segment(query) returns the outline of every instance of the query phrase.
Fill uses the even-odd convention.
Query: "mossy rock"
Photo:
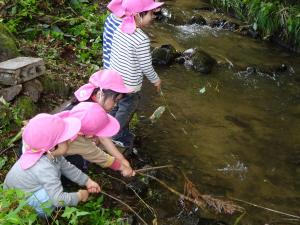
[[[153,65],[170,65],[178,55],[178,54],[176,50],[173,46],[168,44],[169,45],[163,45],[160,47],[155,48],[152,52],[152,59]]]
[[[191,17],[192,18],[188,20],[187,23],[188,24],[192,25],[191,24],[206,25],[207,23],[203,16],[199,15],[195,15]]]
[[[15,38],[9,31],[3,23],[0,23],[0,62],[5,61],[12,58],[16,57],[20,55],[17,48],[16,44],[16,40]]]
[[[35,115],[38,111],[38,109],[36,105],[34,103],[30,97],[26,96],[21,96],[21,97],[17,99],[14,105],[14,107],[18,110],[20,110],[20,116],[24,119],[29,119]]]
[[[194,54],[191,58],[194,70],[203,74],[206,74],[210,73],[213,67],[216,63],[216,60],[213,58],[207,53],[201,50],[199,50],[197,49]]]
[[[63,82],[63,80],[59,80],[53,79],[53,78],[46,75],[44,76],[43,76],[39,79],[41,82],[44,89],[44,93],[49,94],[53,93],[61,97],[67,97],[71,95],[72,89]]]

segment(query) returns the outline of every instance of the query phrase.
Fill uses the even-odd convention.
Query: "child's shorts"
[[[47,217],[48,213],[47,212],[51,213],[54,209],[54,206],[51,204],[50,199],[45,189],[40,189],[32,194],[32,196],[31,196],[27,199],[28,205],[32,206],[36,211],[39,216],[43,217]]]

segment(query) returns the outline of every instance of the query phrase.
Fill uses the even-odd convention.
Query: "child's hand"
[[[100,186],[98,185],[99,184],[89,178],[86,184],[87,189],[89,193],[99,193],[101,190]]]
[[[131,167],[129,162],[124,158],[120,160],[122,162],[120,163],[128,167]]]
[[[160,79],[154,83],[154,85],[156,88],[157,92],[160,92],[161,88],[161,80]]]
[[[129,166],[127,166],[123,164],[121,164],[120,170],[122,175],[125,177],[128,177],[135,176],[135,171]]]
[[[79,199],[79,201],[86,202],[89,196],[89,194],[87,190],[79,190],[77,193],[77,195]]]

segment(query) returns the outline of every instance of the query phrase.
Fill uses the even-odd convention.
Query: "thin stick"
[[[101,190],[100,193],[101,193],[115,200],[124,205],[138,217],[143,223],[147,225],[147,224],[139,215],[134,209],[127,204],[121,200]]]
[[[52,222],[51,225],[53,225],[55,222],[59,214],[63,208],[64,207],[59,207],[59,208],[56,212],[55,216],[54,217],[50,217],[52,218]]]
[[[175,166],[172,165],[163,165],[165,166],[160,166],[154,167],[144,168],[135,170],[135,172],[142,172],[154,170],[166,168],[170,168]]]
[[[161,88],[159,93],[162,97],[164,101],[164,105],[165,104],[167,109],[170,114],[174,119],[175,120],[177,120],[176,116],[172,113],[168,104],[165,97],[163,92]]]
[[[128,185],[127,183],[120,179],[112,176],[110,175],[106,175],[109,177],[113,179],[118,180],[118,181],[123,183],[126,187],[130,188],[134,193],[142,202],[149,210],[153,215],[156,219],[157,217],[155,210],[144,201],[133,188]]]
[[[14,145],[12,145],[4,149],[0,152],[0,155],[3,155],[5,152],[14,147]]]
[[[235,201],[244,203],[254,207],[260,208],[265,210],[273,212],[279,214],[295,218],[300,219],[300,216],[295,215],[287,213],[272,209],[258,205],[254,203],[252,203],[247,201],[232,197],[227,197],[230,199]]]
[[[0,152],[0,155],[4,154],[4,153],[15,146],[15,145],[14,143],[20,139],[22,135],[22,130],[21,130],[12,138],[11,139],[8,143],[7,145],[8,147],[4,149]]]

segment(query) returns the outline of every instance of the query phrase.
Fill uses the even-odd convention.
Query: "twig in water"
[[[216,212],[218,213],[231,214],[235,213],[236,211],[241,212],[245,211],[244,210],[243,208],[237,205],[230,201],[225,200],[216,198],[209,195],[205,195],[200,193],[194,184],[188,178],[185,174],[181,171],[185,179],[184,192],[185,195],[191,198],[196,200],[201,203],[201,208],[203,209],[207,207],[212,209]]]
[[[165,166],[160,166],[154,167],[144,168],[135,170],[135,172],[142,172],[154,170],[166,168],[170,168],[175,166],[172,165],[163,165]]]
[[[243,203],[247,204],[251,206],[263,209],[269,211],[279,214],[291,217],[298,219],[300,219],[300,216],[295,215],[287,213],[272,209],[258,205],[254,203],[252,203],[247,201],[232,197],[228,197],[232,200]]]
[[[130,188],[134,193],[140,200],[149,210],[153,215],[156,220],[157,218],[157,216],[155,210],[144,201],[133,188],[130,187],[127,183],[120,179],[112,176],[110,175],[106,175],[109,177],[113,179],[118,180],[118,181],[123,183],[126,187]]]
[[[100,193],[101,193],[115,200],[124,205],[137,216],[140,220],[141,221],[145,224],[147,225],[147,223],[143,220],[145,219],[142,219],[136,211],[131,207],[127,204],[121,200],[101,190]]]
[[[163,92],[161,88],[159,93],[162,98],[163,98],[164,104],[165,104],[167,109],[170,114],[174,119],[175,120],[177,120],[176,116],[172,113],[168,104],[165,97]]]
[[[211,197],[210,195],[201,195],[192,182],[188,179],[184,173],[180,170],[185,178],[186,180],[185,189],[185,193],[187,194],[183,194],[172,188],[168,185],[159,179],[151,175],[145,174],[141,172],[137,172],[138,174],[149,177],[150,178],[155,180],[171,192],[176,195],[185,200],[195,204],[199,207],[203,209],[207,206],[213,209],[217,212],[219,213],[232,214],[237,211],[242,212],[244,211],[244,209],[232,203],[232,202],[219,199]]]

